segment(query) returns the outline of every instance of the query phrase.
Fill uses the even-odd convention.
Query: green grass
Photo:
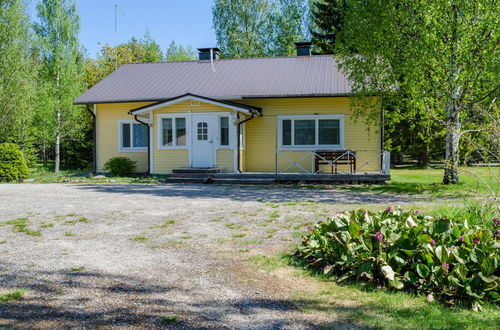
[[[41,232],[36,230],[32,230],[28,228],[29,220],[28,218],[19,218],[11,220],[2,222],[1,224],[4,225],[12,225],[12,230],[15,232],[21,232],[31,236],[41,236]]]
[[[159,178],[155,177],[113,177],[95,178],[91,176],[89,178],[77,176],[83,174],[88,174],[88,171],[80,170],[61,170],[57,175],[51,170],[41,167],[31,168],[31,174],[28,180],[38,183],[121,183],[144,184],[155,184],[159,182]]]
[[[275,257],[271,257],[263,255],[255,255],[250,257],[249,256],[249,260],[253,262],[255,266],[256,269],[260,270],[271,271],[276,270],[276,269],[285,265],[285,260],[287,260],[280,256]]]
[[[66,232],[65,231],[64,236],[71,237],[75,236],[75,234],[71,232]]]
[[[130,239],[133,241],[138,242],[144,242],[148,240],[149,240],[149,238],[145,236],[142,236],[138,235],[140,236],[136,236]]]
[[[246,236],[246,234],[244,233],[241,233],[237,234],[233,234],[232,237],[235,238],[242,238]]]
[[[75,272],[83,271],[85,268],[84,266],[79,266],[81,267],[74,267],[70,268],[70,271]]]
[[[378,192],[394,193],[399,194],[420,194],[429,195],[437,197],[447,197],[484,196],[491,195],[490,188],[498,196],[500,189],[500,183],[498,179],[500,175],[500,167],[485,168],[483,167],[464,167],[460,168],[458,184],[443,185],[442,181],[444,170],[441,168],[434,168],[426,169],[415,167],[410,168],[398,169],[391,169],[391,179],[386,185],[361,185],[342,187],[341,189],[353,191]]]
[[[0,242],[0,246],[1,244],[5,244],[8,242],[4,240],[3,240],[1,241]]]
[[[8,293],[0,294],[0,302],[7,302],[16,300],[20,300],[25,294],[26,292],[26,290],[22,289],[18,289]]]
[[[160,319],[161,323],[164,324],[170,324],[178,322],[178,317],[173,315],[171,316],[161,316]]]

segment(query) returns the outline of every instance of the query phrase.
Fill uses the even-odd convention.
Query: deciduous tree
[[[445,168],[443,183],[458,183],[459,148],[461,139],[465,134],[482,129],[476,125],[478,118],[497,110],[495,104],[499,88],[498,78],[500,59],[498,52],[498,20],[500,14],[497,0],[470,1],[466,0],[351,0],[344,16],[344,23],[340,33],[343,43],[338,43],[337,54],[343,68],[352,82],[353,88],[360,96],[377,94],[384,100],[404,97],[407,115],[414,118],[418,115],[427,117],[445,129]],[[354,55],[351,49],[357,49]]]

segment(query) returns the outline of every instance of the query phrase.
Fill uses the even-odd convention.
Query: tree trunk
[[[459,121],[458,114],[454,106],[450,106],[449,111],[448,109],[451,118],[451,122],[447,123],[446,132],[446,147],[445,164],[445,168],[443,180],[443,184],[457,184],[459,181],[458,173],[459,161],[459,147],[460,133],[461,125]]]
[[[429,147],[426,143],[421,149],[419,153],[419,165],[422,166],[427,167],[429,163]]]
[[[60,94],[59,90],[60,84],[60,77],[59,70],[57,70],[56,79],[56,90],[57,95],[56,116],[56,127],[55,156],[55,166],[54,171],[55,173],[59,173],[60,169],[60,148],[61,126],[61,121],[60,98]]]

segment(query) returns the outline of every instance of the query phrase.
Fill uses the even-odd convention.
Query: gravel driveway
[[[262,255],[274,255],[299,241],[307,225],[351,204],[395,204],[412,202],[404,197],[363,194],[330,190],[204,185],[81,185],[59,184],[0,184],[0,294],[19,288],[26,288],[23,300],[0,304],[0,327],[27,328],[101,327],[236,328],[312,328],[319,327],[354,328],[340,319],[319,317],[313,313],[304,313],[289,297],[286,284],[256,267],[252,260]]]

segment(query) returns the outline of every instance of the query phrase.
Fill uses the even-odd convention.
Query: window
[[[197,139],[201,141],[201,140],[206,141],[204,140],[208,140],[208,124],[205,122],[199,122],[197,125]]]
[[[224,145],[225,146],[229,145],[229,118],[227,117],[220,117],[220,145]]]
[[[334,148],[338,149],[343,147],[343,115],[326,115],[304,116],[283,116],[279,118],[280,134],[280,147],[284,149],[301,149]]]
[[[148,128],[146,125],[138,123],[134,121],[120,121],[120,152],[131,152],[138,151],[142,152],[147,150],[148,134]]]
[[[161,126],[159,130],[160,147],[182,147],[186,146],[187,135],[186,126],[186,118],[182,117],[169,117],[167,118],[161,118]]]

